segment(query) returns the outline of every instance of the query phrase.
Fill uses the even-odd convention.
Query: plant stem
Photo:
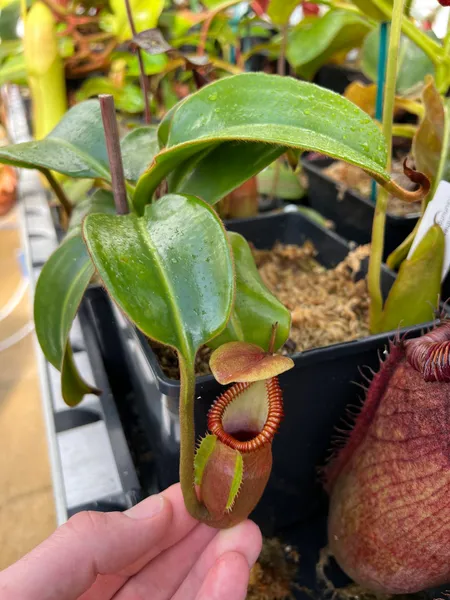
[[[113,96],[104,94],[99,96],[103,124],[110,167],[112,187],[117,214],[122,215],[128,213],[128,205],[125,180],[121,153],[119,136]]]
[[[368,275],[368,287],[370,298],[370,331],[373,333],[377,331],[383,308],[383,301],[380,278],[381,274],[381,267],[384,245],[384,237],[387,205],[389,194],[385,187],[380,187],[378,193],[372,231],[372,241]],[[390,30],[390,36],[384,95],[383,120],[383,133],[385,138],[388,153],[387,158],[386,171],[390,174],[392,157],[392,133],[395,99],[395,92],[398,56],[399,52],[402,27],[403,9],[405,0],[394,0]]]
[[[42,173],[46,178],[64,210],[67,216],[70,217],[73,209],[73,207],[70,201],[59,182],[56,179],[49,169],[42,169]]]
[[[393,124],[393,136],[403,137],[405,138],[412,139],[415,135],[417,131],[417,126],[410,124],[404,123],[406,124]]]
[[[278,57],[277,67],[277,71],[278,75],[283,76],[286,74],[286,59],[287,39],[289,26],[287,22],[283,27],[281,32],[282,36],[281,40],[280,53]]]
[[[438,90],[441,94],[445,94],[447,92],[448,84],[448,80],[449,66],[448,62],[441,62],[436,69],[436,86]],[[443,47],[444,55],[447,59],[450,55],[450,11],[449,11],[446,34],[444,38]]]
[[[268,351],[271,355],[272,354],[274,353],[276,337],[278,325],[278,322],[275,322],[272,326],[271,330],[271,334],[269,342]]]
[[[447,57],[450,53],[450,12],[449,10],[447,25],[447,29],[446,34],[444,40],[444,52]]]
[[[141,48],[137,47],[136,50],[136,54],[138,59],[140,75],[140,84],[144,99],[145,115],[145,123],[150,125],[151,121],[151,112],[149,98],[149,89],[148,80],[145,71]],[[129,23],[133,38],[137,35],[130,3],[130,0],[125,0],[125,4]]]
[[[185,358],[178,352],[180,371],[180,390],[179,409],[180,431],[180,481],[185,505],[189,513],[196,519],[200,521],[206,521],[209,516],[207,509],[197,498],[194,482],[195,434],[194,415],[195,382],[194,361],[187,362]]]

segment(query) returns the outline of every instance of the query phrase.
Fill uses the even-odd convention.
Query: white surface
[[[442,280],[444,279],[450,267],[450,183],[444,181],[440,181],[433,200],[429,202],[408,255],[408,259],[411,257],[415,249],[430,228],[435,222],[439,224],[443,230],[445,235],[445,254],[442,275]]]
[[[84,349],[85,347],[84,337],[82,331],[80,323],[78,316],[74,320],[72,326],[69,336],[70,341],[72,345],[79,349]]]
[[[37,237],[35,238],[30,238],[30,242],[31,254],[33,264],[41,264],[45,262],[56,248],[57,246],[56,240],[48,237]]]
[[[102,420],[94,423],[66,431],[57,435],[63,471],[65,491],[68,509],[72,509],[84,503],[95,501],[122,492],[121,483],[112,451],[106,427]]]

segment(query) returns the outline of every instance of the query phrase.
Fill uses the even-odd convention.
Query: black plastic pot
[[[360,244],[370,243],[374,210],[374,205],[370,199],[365,198],[350,190],[344,192],[342,200],[339,196],[338,183],[323,173],[323,169],[332,164],[333,159],[327,158],[322,158],[310,160],[305,155],[302,159],[302,168],[308,179],[308,195],[310,206],[335,223],[337,233]],[[387,214],[386,219],[385,236],[384,259],[402,242],[414,228],[419,217],[413,214],[404,217]]]
[[[273,444],[274,463],[271,477],[264,495],[253,516],[266,535],[270,535],[298,521],[303,521],[326,511],[326,498],[318,478],[318,467],[324,463],[329,451],[335,427],[341,424],[347,404],[354,404],[361,395],[361,391],[353,382],[363,380],[358,367],[366,365],[377,370],[379,362],[379,352],[383,352],[391,336],[382,334],[355,341],[307,351],[294,356],[295,368],[281,376],[286,417]],[[137,407],[153,449],[159,487],[164,488],[178,480],[179,434],[178,408],[180,384],[164,375],[156,357],[143,335],[130,325],[116,308],[116,315],[128,365],[135,386]],[[233,222],[229,228],[242,234],[258,248],[271,248],[276,241],[300,244],[309,239],[313,241],[319,253],[318,260],[327,267],[333,267],[345,257],[349,250],[348,244],[338,236],[297,213],[286,213]],[[197,377],[195,413],[196,432],[200,436],[206,433],[206,415],[212,403],[224,389],[210,376]],[[384,268],[382,275],[383,290],[386,294],[394,279],[393,273]],[[414,328],[412,335],[417,335],[421,328]]]
[[[355,81],[359,81],[366,84],[371,82],[360,70],[346,66],[327,64],[320,68],[315,75],[314,82],[322,87],[336,92],[342,94],[350,83]]]

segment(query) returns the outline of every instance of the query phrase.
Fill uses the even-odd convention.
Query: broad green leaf
[[[75,178],[93,178],[110,179],[109,166],[99,103],[97,100],[88,100],[72,107],[48,136],[42,140],[0,147],[0,163],[11,164],[18,167],[44,169],[50,169]],[[137,178],[143,167],[151,162],[156,149],[154,138],[153,128],[139,128],[137,133],[128,134],[121,142],[126,176],[132,179]]]
[[[18,37],[17,28],[20,18],[20,0],[12,0],[14,1],[5,3],[0,8],[0,38],[1,42],[5,41],[16,40]]]
[[[146,53],[142,53],[142,57],[146,74],[151,75],[162,73],[169,62],[169,59],[166,54],[151,55]],[[139,77],[140,73],[139,64],[137,56],[128,52],[120,52],[118,51],[113,53],[112,60],[124,60],[127,66],[127,75],[130,77]]]
[[[90,191],[94,185],[94,179],[69,179],[71,178],[65,180],[62,185],[65,193],[72,205],[76,205],[86,200],[89,190]]]
[[[399,56],[398,61],[398,72],[396,84],[396,92],[400,95],[407,95],[418,91],[422,86],[425,76],[430,74],[434,74],[434,67],[430,58],[413,42],[407,36],[402,36]],[[379,47],[379,28],[372,30],[366,38],[362,47],[361,62],[361,68],[364,74],[370,79],[375,82],[377,81],[377,67]]]
[[[404,261],[401,266],[396,280],[393,285],[386,301],[381,320],[379,331],[390,331],[402,327],[408,327],[433,320],[435,311],[438,307],[445,247],[445,236],[440,226],[436,224],[430,228],[413,253],[412,257]]]
[[[260,276],[247,241],[240,235],[234,232],[228,232],[233,252],[236,274],[236,296],[230,319],[225,330],[208,344],[212,348],[217,348],[223,344],[232,341],[243,341],[255,344],[263,348],[268,349],[272,325],[276,322],[278,323],[277,333],[275,343],[275,350],[279,349],[285,342],[289,336],[291,321],[290,311],[267,289]]]
[[[126,135],[121,142],[121,146],[125,177],[131,181],[137,181],[141,175],[149,165],[159,150],[159,145],[157,137],[157,126],[143,126],[137,128]]]
[[[88,248],[98,272],[108,292],[128,316],[148,337],[177,349],[191,365],[198,347],[214,337],[225,327],[231,312],[234,291],[232,258],[225,231],[214,210],[197,198],[189,196],[167,195],[154,204],[147,206],[143,218],[132,214],[122,216],[90,215],[85,219],[83,229]]]
[[[259,173],[257,177],[258,189],[259,193],[265,195],[269,196],[273,195],[284,200],[297,200],[301,198],[305,195],[306,191],[300,182],[298,177],[294,172],[290,166],[278,163],[273,163]]]
[[[171,174],[170,182],[177,181],[176,185],[170,187],[171,191],[189,194],[197,194],[210,204],[214,204],[247,180],[259,172],[285,152],[281,146],[271,146],[263,143],[249,145],[244,142],[225,142],[206,151],[204,155],[195,155],[192,162],[188,160]],[[190,166],[194,167],[187,173],[186,172]]]
[[[221,161],[239,162],[234,155],[238,146],[229,142],[245,142],[242,160],[246,162],[235,173],[229,168],[227,179],[217,178],[215,168],[206,173],[201,162],[202,179],[194,173],[190,178],[189,189],[193,192],[192,182],[197,181],[195,193],[209,202],[218,201],[224,188],[232,190],[256,172],[253,163],[260,154],[266,156],[257,163],[260,171],[288,148],[311,149],[359,166],[380,181],[389,181],[390,176],[385,169],[387,153],[384,137],[375,123],[362,111],[351,102],[332,92],[312,84],[287,77],[257,73],[245,73],[216,81],[183,100],[161,125],[163,132],[159,137],[167,140],[166,146],[156,157],[150,168],[139,179],[134,198],[135,207],[141,214],[161,181],[186,161],[202,156],[208,162],[208,150],[221,155]],[[219,144],[229,145],[222,154]],[[268,145],[273,148],[274,152],[268,151]],[[177,186],[181,178],[175,178]]]
[[[101,214],[114,215],[116,211],[113,195],[110,191],[101,189],[95,191],[92,195],[87,197],[76,205],[73,210],[70,220],[66,240],[73,235],[81,235],[81,228],[83,220],[87,215],[101,213]]]
[[[371,28],[367,20],[357,14],[343,10],[331,10],[322,17],[306,20],[302,22],[289,33],[287,51],[287,58],[298,74],[310,80],[319,68],[328,61],[328,59],[338,52],[347,51],[360,46]]]
[[[286,25],[289,21],[292,13],[296,7],[300,4],[300,0],[270,0],[267,11],[268,16],[270,17],[273,23],[279,26]]]
[[[135,28],[139,32],[143,30],[155,28],[157,24],[164,7],[165,1],[161,0],[130,0],[130,3],[134,21]],[[132,35],[128,20],[125,4],[122,0],[110,0],[110,6],[114,15],[113,28],[113,32],[120,42],[132,39]]]
[[[78,371],[76,364],[73,357],[73,350],[68,342],[66,349],[61,370],[61,390],[62,396],[66,404],[71,407],[78,405],[86,394],[94,394],[99,395],[101,391],[89,384],[83,379]]]
[[[24,84],[27,80],[27,74],[25,64],[25,59],[23,53],[18,55],[12,55],[4,61],[0,68],[0,85],[7,83]]]
[[[18,39],[14,40],[2,40],[0,46],[0,61],[11,56],[19,54],[23,52],[23,41]]]
[[[331,221],[327,220],[323,215],[314,209],[306,206],[298,205],[296,207],[296,211],[304,215],[309,219],[313,221],[326,228],[330,228]]]
[[[138,85],[131,83],[126,83],[121,87],[117,87],[108,77],[93,77],[85,80],[75,95],[77,102],[81,102],[89,98],[95,97],[101,94],[109,94],[113,95],[116,107],[118,110],[132,114],[143,112],[145,107],[142,92]]]
[[[432,78],[428,77],[422,93],[422,98],[425,114],[418,128],[413,140],[412,150],[415,161],[416,168],[427,175],[433,184],[428,198],[433,198],[435,190],[441,179],[449,180],[450,176],[449,145],[449,130],[450,126],[449,111],[449,101],[442,98],[436,88]]]
[[[208,12],[204,11],[196,13],[189,10],[181,10],[179,9],[175,11],[163,11],[159,21],[159,25],[169,31],[170,31],[172,37],[175,38],[186,34],[191,28],[205,20],[207,18]]]
[[[67,236],[57,250],[53,253],[44,266],[37,283],[34,304],[34,314],[36,333],[43,352],[50,363],[62,372],[62,386],[64,399],[70,406],[78,403],[86,393],[96,393],[95,389],[82,380],[75,367],[68,339],[71,326],[84,293],[94,273],[94,267],[81,236],[81,221],[89,211],[114,213],[114,202],[110,193],[102,190],[96,193],[93,197],[78,205],[73,212]]]
[[[84,245],[81,235],[70,235],[51,256],[44,266],[36,286],[36,293],[34,307],[35,315],[36,333],[43,351],[46,357],[52,365],[61,370],[69,332],[83,294],[94,272],[94,268]]]
[[[32,141],[0,148],[0,162],[24,168],[47,168],[72,177],[91,178],[99,177],[109,179],[108,161],[99,103],[95,100],[89,100],[71,108],[59,123],[47,137],[39,141]]]

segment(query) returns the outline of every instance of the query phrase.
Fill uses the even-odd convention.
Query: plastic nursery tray
[[[342,199],[340,198],[338,183],[323,173],[324,169],[334,163],[333,159],[325,158],[310,160],[305,154],[302,158],[302,167],[308,178],[308,194],[310,206],[335,223],[337,233],[360,244],[369,243],[371,239],[372,225],[374,214],[374,205],[370,199],[365,198],[350,190],[344,192]],[[405,217],[386,214],[384,259],[402,242],[414,228],[418,219],[418,215],[412,214]]]
[[[300,520],[306,520],[324,510],[326,498],[318,477],[318,468],[328,457],[335,428],[341,426],[347,405],[357,403],[362,392],[353,382],[364,381],[358,369],[366,365],[377,371],[380,357],[393,334],[381,334],[350,342],[298,353],[293,356],[295,367],[280,377],[284,398],[286,416],[274,441],[272,474],[264,495],[253,516],[265,533],[269,535]],[[135,387],[137,407],[149,440],[152,444],[159,487],[163,488],[178,480],[179,434],[178,408],[180,384],[164,375],[156,357],[145,337],[132,326],[118,310],[114,308],[129,369]],[[336,266],[346,255],[350,248],[342,238],[297,213],[285,213],[232,222],[229,228],[242,234],[258,248],[271,248],[276,241],[301,244],[309,238],[318,250],[318,260],[327,267]],[[195,412],[196,433],[200,436],[206,433],[206,416],[210,406],[223,389],[211,376],[197,377]],[[394,280],[394,273],[383,267],[382,285],[385,295]],[[410,335],[419,335],[421,327],[412,328]]]

